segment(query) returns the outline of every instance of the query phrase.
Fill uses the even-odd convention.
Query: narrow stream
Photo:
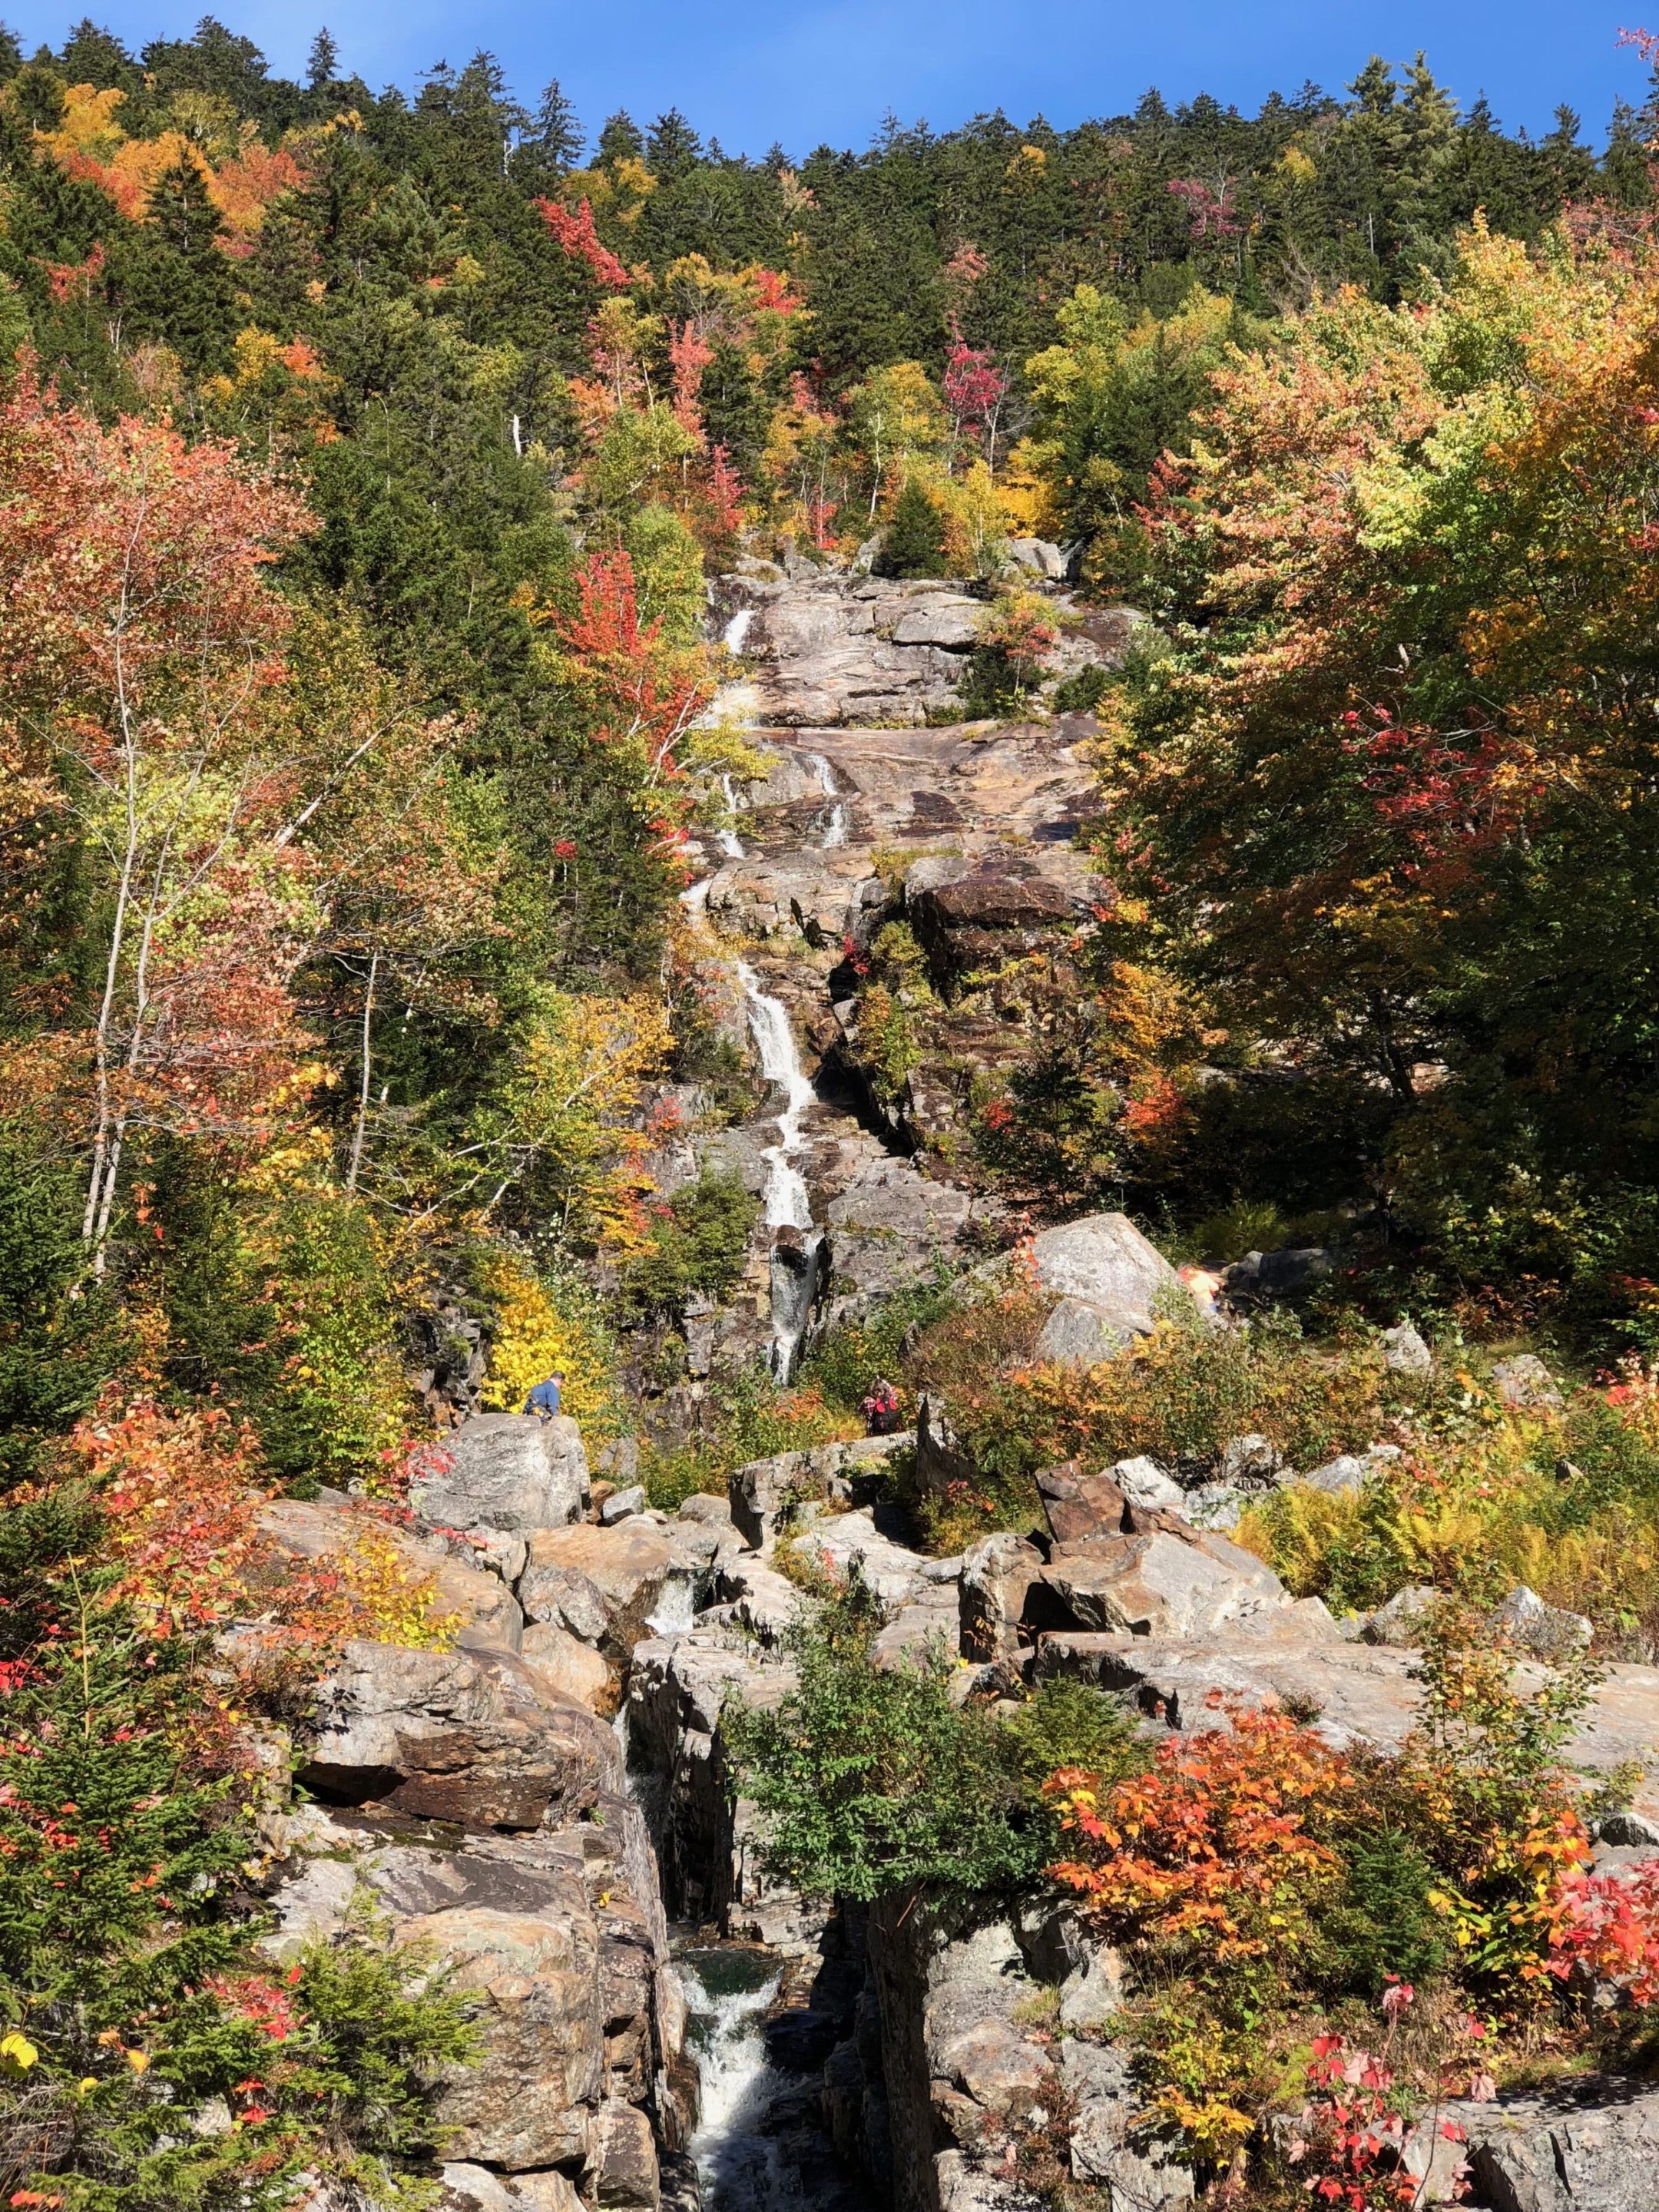
[[[706,2212],[764,2211],[788,2201],[777,2141],[760,2131],[772,2091],[779,2086],[768,2060],[764,2036],[766,2017],[778,1994],[781,1972],[765,1954],[721,1946],[682,1954],[677,1963],[688,2005],[701,2081],[699,2119],[690,2146],[702,2183]]]

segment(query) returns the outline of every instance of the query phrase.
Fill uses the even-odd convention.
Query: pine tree
[[[877,574],[896,578],[934,578],[946,574],[943,516],[916,477],[908,478],[896,502],[874,568]]]
[[[313,91],[319,91],[336,80],[338,54],[337,43],[325,27],[319,30],[313,42],[307,60],[307,84]]]
[[[653,124],[646,144],[646,161],[653,173],[665,180],[676,179],[695,166],[703,156],[698,136],[678,109],[672,109],[659,116]]]
[[[525,142],[527,149],[532,149],[549,171],[556,172],[574,167],[583,149],[585,136],[573,105],[556,77],[546,86],[537,110],[532,127]]]
[[[613,166],[624,160],[640,158],[645,152],[644,137],[626,111],[619,110],[605,121],[598,140],[597,157],[600,165]]]

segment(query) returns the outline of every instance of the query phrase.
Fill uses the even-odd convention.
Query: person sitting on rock
[[[565,1378],[562,1370],[554,1370],[548,1378],[533,1387],[527,1395],[523,1409],[524,1414],[536,1414],[544,1424],[560,1413],[562,1385]]]
[[[884,1379],[878,1379],[869,1394],[861,1402],[861,1408],[866,1419],[868,1433],[872,1436],[883,1436],[896,1433],[900,1426],[900,1410],[897,1395],[892,1385]]]

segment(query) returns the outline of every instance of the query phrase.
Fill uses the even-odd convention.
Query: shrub
[[[1308,1468],[1376,1438],[1396,1389],[1374,1340],[1352,1333],[1322,1348],[1307,1342],[1294,1319],[1276,1314],[1242,1329],[1218,1330],[1186,1318],[1165,1320],[1129,1352],[1087,1370],[1030,1364],[1047,1302],[1018,1291],[965,1310],[927,1331],[916,1348],[912,1373],[942,1394],[978,1475],[974,1496],[960,1500],[954,1536],[1022,1523],[1038,1510],[1030,1475],[1043,1467],[1078,1456],[1093,1467],[1144,1453],[1196,1479],[1210,1474],[1228,1440],[1251,1431],[1267,1435],[1293,1463]]]
[[[879,1602],[856,1576],[846,1589],[812,1607],[789,1634],[799,1686],[773,1710],[732,1705],[724,1723],[744,1791],[760,1812],[769,1862],[806,1894],[865,1901],[924,1887],[953,1900],[1000,1894],[1032,1879],[1054,1846],[1055,1825],[1034,1780],[1043,1748],[1056,1744],[1098,1750],[1117,1771],[1137,1761],[1133,1724],[1098,1693],[1071,1686],[1043,1693],[1006,1726],[983,1707],[955,1708],[949,1695],[950,1665],[938,1650],[884,1671],[872,1665],[872,1647],[885,1616]]]
[[[1425,1852],[1402,1830],[1386,1826],[1357,1833],[1345,1846],[1342,1887],[1322,1915],[1319,1933],[1328,1959],[1318,1973],[1328,1996],[1338,2000],[1356,1991],[1379,1999],[1391,1978],[1425,1984],[1440,1977],[1449,1961],[1443,1925],[1432,1901],[1437,1875]]]
[[[1045,665],[1059,638],[1059,627],[1053,603],[1032,590],[1018,588],[1003,593],[988,606],[978,624],[978,637],[964,690],[964,703],[970,714],[989,715],[1018,713],[1042,681]]]
[[[714,1173],[705,1164],[696,1182],[676,1192],[652,1221],[646,1249],[631,1261],[623,1279],[623,1301],[637,1313],[678,1314],[689,1296],[698,1292],[719,1303],[727,1298],[743,1269],[760,1204],[735,1174]]]
[[[1054,693],[1053,704],[1057,714],[1095,713],[1112,681],[1111,672],[1101,664],[1096,663],[1085,666],[1061,683]]]
[[[829,1405],[850,1413],[857,1409],[876,1380],[885,1379],[899,1383],[912,1361],[905,1348],[956,1308],[949,1272],[941,1265],[933,1280],[896,1293],[879,1302],[866,1316],[836,1322],[809,1352],[799,1370],[801,1383],[817,1388]],[[902,1402],[912,1395],[902,1386]]]

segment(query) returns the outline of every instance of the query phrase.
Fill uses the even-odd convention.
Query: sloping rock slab
[[[1066,1676],[1130,1696],[1143,1711],[1181,1731],[1221,1724],[1212,1698],[1218,1692],[1251,1705],[1273,1702],[1314,1710],[1319,1732],[1337,1748],[1358,1742],[1385,1749],[1398,1747],[1414,1723],[1420,1698],[1415,1652],[1344,1642],[1319,1600],[1294,1601],[1282,1612],[1259,1616],[1255,1634],[1241,1625],[1194,1640],[1108,1633],[1054,1632],[1040,1639],[1034,1669],[1037,1680]],[[1659,1668],[1622,1665],[1610,1668],[1564,1753],[1571,1765],[1605,1773],[1659,1745]],[[1646,1819],[1659,1816],[1659,1783],[1650,1777],[1638,1787],[1633,1808]],[[1520,1686],[1543,1679],[1541,1669],[1518,1669]]]
[[[499,1576],[474,1568],[454,1557],[441,1541],[420,1539],[356,1505],[278,1498],[260,1508],[258,1522],[265,1558],[273,1572],[282,1572],[284,1564],[338,1559],[368,1534],[379,1543],[390,1543],[410,1577],[432,1577],[435,1612],[460,1616],[460,1638],[465,1644],[516,1651],[521,1647],[522,1616],[516,1601]]]
[[[1463,2130],[1474,2201],[1501,2212],[1659,2212],[1659,2091],[1632,2083],[1598,2081],[1564,2094],[1507,2100],[1497,2105],[1453,2104],[1442,2117]]]
[[[924,1598],[933,1588],[935,1577],[927,1572],[932,1562],[879,1534],[867,1512],[851,1512],[812,1522],[798,1540],[800,1549],[838,1576],[847,1577],[855,1559],[860,1562],[866,1583],[890,1606]]]

